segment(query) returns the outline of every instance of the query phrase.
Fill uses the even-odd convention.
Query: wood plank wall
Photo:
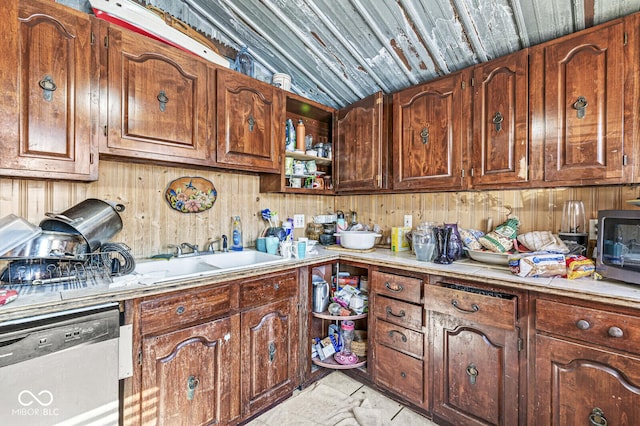
[[[624,201],[639,197],[638,186],[620,186],[439,193],[386,194],[335,197],[286,194],[259,194],[259,176],[235,173],[106,161],[101,161],[98,181],[89,183],[0,178],[0,217],[12,213],[38,224],[44,217],[45,212],[61,212],[87,198],[96,198],[125,204],[126,208],[122,215],[124,230],[113,239],[131,246],[134,257],[141,258],[170,251],[166,245],[184,242],[194,243],[204,247],[209,239],[231,234],[231,215],[240,215],[243,222],[243,238],[245,246],[254,246],[255,238],[264,230],[265,224],[259,213],[261,209],[268,208],[279,213],[281,218],[304,213],[308,223],[314,215],[334,212],[337,208],[346,212],[357,211],[360,223],[379,224],[387,234],[392,226],[402,226],[404,214],[412,214],[414,226],[423,221],[458,223],[461,227],[485,229],[487,218],[491,217],[495,226],[505,219],[510,205],[513,214],[521,218],[521,232],[533,230],[548,230],[559,231],[564,200],[577,199],[584,201],[587,218],[595,218],[600,209],[636,209]],[[214,208],[202,213],[184,214],[171,209],[164,199],[164,192],[169,182],[182,176],[199,176],[211,180],[219,193]],[[296,230],[296,236],[302,235],[304,230]]]

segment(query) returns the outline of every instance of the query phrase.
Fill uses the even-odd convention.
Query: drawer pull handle
[[[280,286],[279,287],[279,283],[275,283],[274,285],[274,289],[277,290],[279,290]]]
[[[454,299],[454,300],[451,301],[452,306],[459,311],[465,313],[474,313],[479,311],[479,306],[475,303],[471,305],[471,310],[463,309],[465,308],[460,308],[458,305],[458,301]]]
[[[582,319],[578,321],[577,321],[576,325],[578,329],[583,330],[588,330],[590,327],[590,323],[587,321]]]
[[[387,314],[395,317],[400,318],[404,317],[406,314],[404,310],[399,310],[401,311],[397,314],[396,314],[392,312],[392,308],[388,306],[386,309]]]
[[[396,287],[392,287],[390,283],[389,282],[385,282],[385,287],[390,291],[398,293],[404,290],[403,286],[401,285],[397,285]]]
[[[179,315],[183,314],[186,310],[184,306],[180,306],[176,309],[176,313]]]
[[[592,412],[589,416],[589,421],[591,425],[598,426],[606,426],[608,422],[607,421],[602,410],[601,409],[596,407],[592,411]]]
[[[610,327],[608,331],[609,336],[616,338],[620,338],[623,337],[624,334],[622,329],[618,327],[612,326],[614,327]]]
[[[389,337],[392,338],[393,338],[394,333],[400,334],[402,342],[406,343],[407,342],[407,338],[405,334],[397,330],[390,330],[388,333]]]
[[[479,372],[474,364],[470,364],[466,369],[466,373],[469,377],[469,380],[471,385],[475,385],[477,377]]]
[[[406,378],[406,376],[407,376],[405,372],[401,372],[400,374],[402,378]]]

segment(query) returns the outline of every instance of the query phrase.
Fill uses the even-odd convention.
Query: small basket
[[[354,330],[354,338],[352,344],[352,352],[361,357],[365,357],[367,353],[367,331],[361,330]]]

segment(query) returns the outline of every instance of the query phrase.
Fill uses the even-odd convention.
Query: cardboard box
[[[409,251],[409,245],[408,241],[406,237],[406,233],[411,231],[411,227],[392,227],[391,236],[391,251],[394,252]]]

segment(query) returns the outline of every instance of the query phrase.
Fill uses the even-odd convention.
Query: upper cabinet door
[[[474,78],[473,105],[472,178],[473,186],[493,186],[517,182],[526,182],[528,177],[528,52],[526,49],[513,54],[475,67],[473,72]]]
[[[545,123],[546,127],[544,174],[545,181],[567,181],[571,183],[616,183],[624,181],[624,170],[623,121],[625,92],[624,79],[624,26],[620,23],[573,37],[564,38],[559,42],[551,44],[544,48],[545,74],[544,80],[545,88]]]
[[[207,65],[197,57],[126,30],[110,26],[109,31],[108,79],[109,131],[106,146],[101,146],[101,153],[144,159],[193,164],[211,164],[207,140],[207,119],[209,92],[207,85]]]
[[[388,107],[383,94],[380,92],[339,111],[336,123],[336,148],[335,163],[336,191],[342,191],[373,190],[386,188],[386,184],[388,172],[388,120],[387,115]]]
[[[217,108],[218,112],[217,131],[217,152],[216,161],[219,166],[230,166],[245,170],[280,173],[280,147],[276,142],[283,140],[284,105],[282,91],[273,86],[248,77],[239,73],[220,69],[217,73]]]
[[[3,98],[0,119],[0,175],[78,180],[93,180],[97,178],[98,162],[93,153],[92,111],[97,114],[98,64],[97,50],[93,45],[92,21],[89,16],[49,1],[10,1],[3,2],[2,22],[3,44],[2,64],[0,74],[0,89]]]
[[[393,95],[394,112],[393,183],[393,189],[406,190],[416,189],[425,190],[461,189],[463,185],[462,172],[462,137],[463,133],[462,108],[462,73],[456,73],[429,83],[404,90]]]

